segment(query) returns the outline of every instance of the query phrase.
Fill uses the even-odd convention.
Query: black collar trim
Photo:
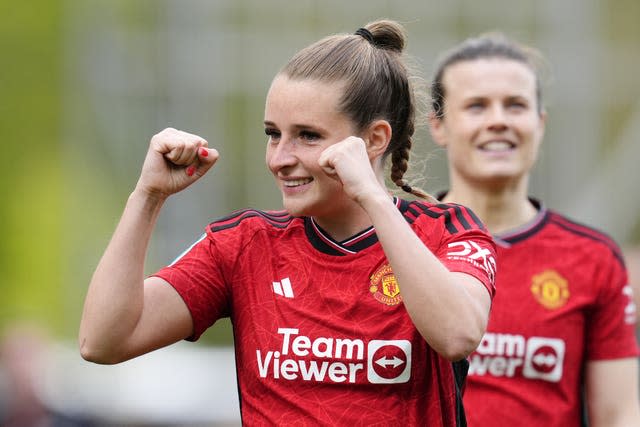
[[[306,235],[313,247],[322,252],[329,255],[340,256],[344,256],[357,253],[374,245],[378,240],[374,227],[370,226],[353,236],[340,242],[335,240],[324,230],[316,223],[312,217],[304,217],[305,231]],[[407,209],[407,203],[401,199],[394,197],[394,202],[400,211],[403,212]]]

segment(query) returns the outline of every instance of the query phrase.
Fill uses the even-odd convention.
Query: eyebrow
[[[490,96],[482,95],[473,95],[462,99],[466,102],[477,101],[482,101],[486,100],[490,98]],[[528,101],[527,100],[529,99],[524,95],[509,95],[504,98],[505,99],[509,101],[520,100]]]
[[[324,132],[324,128],[321,127],[317,125],[298,124],[294,124],[292,127],[298,131],[303,130],[311,130],[317,132]],[[265,119],[264,124],[265,126],[274,127],[278,128],[278,126],[273,122],[266,120]]]

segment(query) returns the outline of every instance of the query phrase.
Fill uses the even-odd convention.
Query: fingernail
[[[207,149],[203,147],[200,148],[200,153],[201,157],[208,157],[209,154]]]
[[[189,166],[186,170],[186,174],[189,176],[193,176],[193,175],[195,171],[195,166]]]

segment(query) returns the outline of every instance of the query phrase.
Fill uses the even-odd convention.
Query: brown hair
[[[442,117],[444,113],[444,104],[446,95],[443,80],[444,73],[449,66],[460,62],[491,58],[506,59],[522,63],[531,69],[536,78],[536,98],[538,113],[543,111],[542,100],[541,75],[545,64],[544,58],[540,52],[530,47],[518,43],[508,38],[503,33],[496,32],[483,34],[477,37],[467,39],[444,54],[438,64],[431,86],[431,107],[434,114],[438,117]]]
[[[362,131],[374,120],[383,119],[388,121],[392,129],[392,138],[383,156],[391,155],[391,180],[405,191],[422,198],[431,199],[429,195],[420,189],[410,187],[403,177],[408,168],[408,163],[415,126],[414,92],[409,80],[409,74],[402,55],[405,45],[406,36],[403,28],[398,22],[387,20],[379,20],[368,24],[353,34],[340,34],[327,37],[298,52],[285,66],[280,73],[292,79],[312,79],[328,83],[339,82],[344,83],[344,93],[338,107],[355,123],[357,130]]]

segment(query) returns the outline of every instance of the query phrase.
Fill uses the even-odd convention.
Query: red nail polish
[[[189,166],[186,170],[186,174],[189,176],[193,176],[193,175],[195,171],[195,167],[193,166]]]
[[[208,157],[209,154],[207,149],[203,147],[200,148],[200,153],[201,157]]]

